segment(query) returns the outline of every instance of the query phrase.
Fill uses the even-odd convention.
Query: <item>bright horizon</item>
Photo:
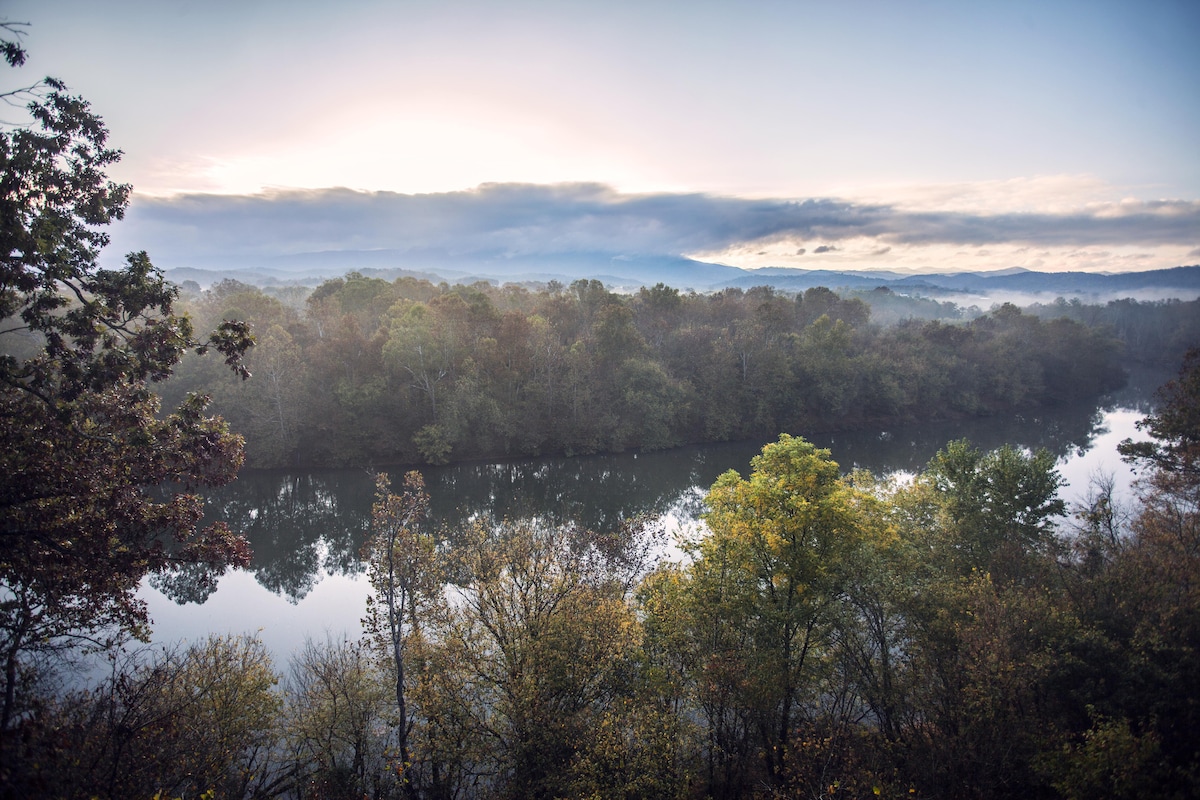
[[[922,3],[710,2],[348,2],[337,7],[303,2],[9,0],[1,16],[28,23],[29,63],[4,86],[51,74],[90,101],[126,155],[111,174],[136,188],[129,218],[114,231],[115,247],[146,249],[161,267],[181,266],[197,255],[287,254],[322,249],[438,248],[463,252],[564,253],[601,246],[617,254],[671,254],[746,267],[966,272],[1014,268],[1122,272],[1200,263],[1200,53],[1200,7],[1188,2]]]

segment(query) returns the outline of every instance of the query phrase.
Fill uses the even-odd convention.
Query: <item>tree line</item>
[[[1069,318],[1094,328],[1107,330],[1121,342],[1126,360],[1171,368],[1181,360],[1188,349],[1200,340],[1200,300],[1180,300],[1140,301],[1130,298],[1112,300],[1102,304],[1088,304],[1076,299],[1068,300],[1060,298],[1051,304],[1038,304],[1028,307],[1026,311],[1044,319]]]
[[[652,529],[636,520],[607,537],[538,520],[475,520],[458,531],[437,530],[424,520],[427,502],[420,473],[410,472],[396,492],[381,474],[365,557],[372,587],[363,640],[310,642],[280,674],[256,638],[222,637],[116,664],[112,676],[90,691],[42,697],[24,722],[7,779],[27,797],[500,798],[605,797],[1183,798],[1192,796],[1200,763],[1200,712],[1193,701],[1200,676],[1200,424],[1200,354],[1195,350],[1144,426],[1152,440],[1121,445],[1143,468],[1137,506],[1122,508],[1103,482],[1065,518],[1053,456],[1005,447],[983,453],[964,440],[949,443],[909,482],[841,472],[827,451],[786,433],[760,451],[746,477],[732,470],[717,479],[706,497],[706,527],[674,559],[655,554]]]
[[[1064,319],[1042,320],[1008,304],[972,321],[910,320],[886,327],[871,325],[869,304],[819,287],[791,297],[765,287],[700,295],[660,285],[629,295],[616,294],[594,279],[533,290],[520,286],[436,285],[409,277],[388,281],[353,273],[320,285],[299,308],[246,284],[227,280],[192,298],[185,308],[200,329],[233,319],[250,322],[258,344],[247,360],[255,381],[228,380],[210,360],[186,358],[162,392],[171,404],[193,391],[212,396],[214,408],[247,439],[248,462],[253,466],[446,463],[450,460],[667,448],[687,443],[769,438],[784,430],[820,431],[978,414],[1086,399],[1122,383],[1117,344],[1105,330]]]

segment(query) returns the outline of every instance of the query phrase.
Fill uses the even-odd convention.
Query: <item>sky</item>
[[[110,173],[136,190],[127,219],[114,231],[114,250],[147,249],[159,267],[187,266],[190,259],[335,250],[440,250],[470,255],[591,252],[680,255],[743,267],[973,271],[1011,268],[1120,272],[1200,263],[1200,4],[1194,0],[812,1],[527,0],[282,2],[274,0],[0,0],[0,18],[28,23],[26,67],[4,75],[4,88],[49,73],[89,100],[126,156]]]

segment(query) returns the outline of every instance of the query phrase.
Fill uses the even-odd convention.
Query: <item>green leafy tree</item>
[[[107,145],[107,130],[85,101],[68,93],[60,81],[48,78],[17,97],[28,101],[29,123],[0,125],[0,368],[0,619],[0,659],[4,692],[0,736],[13,726],[23,654],[69,648],[83,641],[98,643],[108,631],[145,635],[146,611],[133,594],[144,575],[180,567],[196,568],[206,580],[249,558],[247,544],[220,525],[199,529],[203,504],[188,488],[228,483],[242,462],[242,441],[206,411],[207,398],[190,396],[175,410],[162,414],[153,386],[168,377],[185,351],[217,349],[232,368],[247,376],[240,358],[253,342],[246,325],[225,322],[208,339],[197,338],[188,319],[171,312],[177,293],[144,253],[130,253],[124,269],[100,269],[97,258],[109,239],[101,227],[123,216],[131,189],[108,180],[104,172],[121,154]],[[9,65],[19,66],[24,58],[16,25],[6,23],[4,49]],[[163,484],[183,486],[183,490],[158,493]],[[18,353],[11,343],[37,344]]]
[[[700,615],[721,630],[715,650],[704,655],[712,691],[725,681],[730,687],[730,701],[747,714],[769,777],[777,782],[787,769],[793,730],[806,709],[810,709],[824,687],[826,663],[847,579],[846,572],[862,538],[862,522],[850,487],[827,452],[800,438],[784,434],[752,460],[752,474],[747,480],[730,470],[719,478],[708,495],[706,521],[712,533],[698,544],[697,558],[690,569]]]
[[[1048,554],[1054,547],[1055,520],[1066,511],[1065,503],[1057,496],[1061,478],[1055,468],[1055,457],[1045,449],[1029,454],[1009,445],[984,453],[964,439],[950,443],[933,458],[923,476],[938,499],[942,516],[938,529],[951,540],[943,542],[943,551],[964,575],[972,569],[989,570],[998,578],[1011,579],[1021,577],[1025,568],[1037,562],[1037,556]]]

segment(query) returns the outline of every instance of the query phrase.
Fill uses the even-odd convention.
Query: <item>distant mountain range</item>
[[[178,283],[191,279],[204,287],[227,277],[256,285],[316,285],[321,281],[354,271],[389,279],[405,275],[441,282],[546,283],[553,280],[566,284],[578,279],[596,279],[615,290],[630,290],[662,283],[675,288],[703,292],[768,285],[791,293],[823,285],[832,289],[865,290],[884,288],[903,294],[937,297],[977,296],[983,298],[1024,295],[1043,299],[1047,296],[1102,300],[1120,296],[1193,299],[1200,296],[1200,265],[1130,273],[1040,272],[1019,268],[987,272],[912,274],[883,271],[843,271],[770,268],[751,270],[671,256],[616,256],[606,253],[574,253],[510,257],[502,254],[454,256],[439,252],[372,250],[307,253],[243,262],[207,263],[203,268],[179,268],[168,270],[168,277]]]
[[[989,272],[906,275],[893,273],[854,271],[841,272],[817,271],[771,270],[770,284],[780,289],[797,292],[817,285],[855,289],[886,287],[898,293],[935,296],[949,294],[974,294],[989,296],[1005,293],[1075,297],[1094,297],[1120,295],[1160,295],[1166,297],[1200,297],[1200,266],[1183,266],[1167,269],[1131,273],[1039,272],[1020,268]],[[765,282],[756,273],[731,284],[738,286],[761,285]]]

